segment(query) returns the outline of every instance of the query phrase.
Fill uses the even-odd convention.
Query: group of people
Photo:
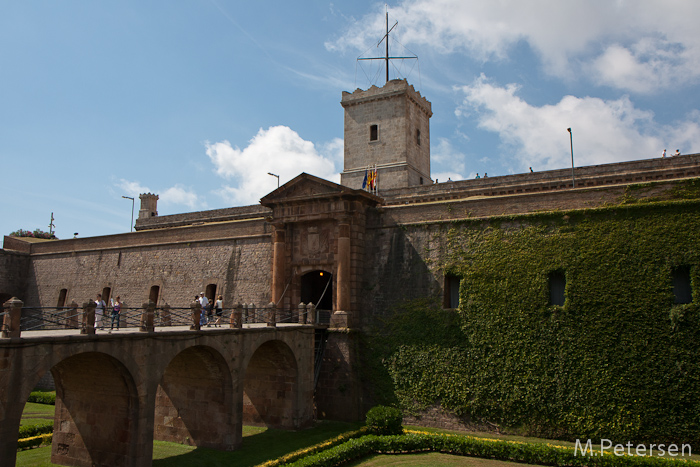
[[[205,325],[209,328],[213,323],[216,328],[221,324],[221,320],[223,315],[223,296],[219,294],[216,300],[209,300],[205,295],[203,291],[199,295],[195,295],[195,301],[199,301],[202,311],[200,321],[200,325]],[[104,328],[102,321],[107,311],[107,305],[98,292],[95,302],[95,329],[103,330]],[[111,323],[110,332],[114,329],[115,323],[118,331],[120,327],[120,316],[122,307],[122,303],[118,295],[115,299],[111,299]],[[213,318],[216,313],[216,320]]]
[[[219,294],[216,300],[210,301],[202,291],[199,296],[195,295],[195,300],[200,303],[202,311],[200,318],[200,326],[205,326],[210,327],[212,322],[216,328],[221,324],[221,320],[223,315],[223,296]],[[217,318],[214,322],[214,313],[216,313]]]
[[[96,307],[95,310],[95,322],[94,327],[103,331],[102,320],[107,310],[106,302],[102,299],[102,295],[98,293],[95,302]],[[115,321],[116,321],[117,330],[119,330],[120,324],[120,318],[122,303],[118,295],[115,299],[110,300],[112,309],[111,314],[111,323],[110,332],[114,329]]]
[[[662,158],[668,157],[667,156],[667,151],[668,150],[664,149],[662,154]],[[672,156],[680,156],[681,154],[678,148],[676,151]]]

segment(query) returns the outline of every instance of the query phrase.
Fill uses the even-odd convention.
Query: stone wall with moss
[[[690,442],[700,449],[700,206],[698,180],[691,180],[663,196],[644,197],[645,185],[629,186],[625,196],[603,208],[399,226],[382,234],[391,238],[377,252],[377,262],[367,283],[367,294],[385,305],[365,321],[361,377],[368,386],[367,401],[397,404],[415,417],[439,411],[468,425],[565,438],[605,438],[625,442]],[[451,310],[441,308],[441,278],[446,272],[461,277],[459,309]],[[675,304],[673,273],[680,268],[688,272],[692,293],[692,303]],[[564,306],[550,304],[549,277],[554,270],[562,272],[566,282]],[[392,263],[407,262],[408,268],[393,268],[401,277],[391,276]]]

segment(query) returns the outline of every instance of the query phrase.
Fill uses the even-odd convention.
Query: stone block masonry
[[[246,401],[252,401],[262,423],[269,427],[299,430],[311,425],[313,417],[313,385],[314,379],[313,326],[265,327],[203,331],[165,331],[154,334],[132,333],[118,335],[46,335],[24,336],[20,339],[0,339],[0,466],[15,465],[18,432],[24,403],[40,378],[49,371],[55,379],[57,393],[52,458],[53,463],[81,466],[151,466],[154,438],[230,451],[240,446]]]
[[[25,305],[30,306],[55,306],[61,290],[66,289],[65,300],[81,302],[108,288],[112,299],[118,295],[132,310],[149,299],[154,286],[158,288],[157,303],[159,307],[166,304],[178,308],[187,307],[197,293],[207,290],[207,285],[215,285],[216,295],[224,295],[224,308],[233,307],[236,302],[264,304],[270,301],[270,269],[271,241],[262,222],[248,221],[223,223],[226,228],[206,229],[196,226],[141,232],[129,237],[121,235],[89,238],[84,241],[70,240],[53,242],[34,249],[30,268],[32,281],[26,289]]]

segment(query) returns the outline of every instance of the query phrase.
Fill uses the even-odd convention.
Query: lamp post
[[[278,189],[280,185],[280,179],[279,175],[278,175],[268,172],[268,176],[269,175],[277,178]]]
[[[132,202],[131,222],[130,227],[130,232],[133,232],[133,225],[134,207],[134,199],[133,197],[123,196],[121,197],[125,199],[130,199]]]
[[[573,147],[572,130],[571,128],[567,128],[568,133],[569,131],[570,137],[571,153],[572,173],[572,188],[575,188],[574,164]]]

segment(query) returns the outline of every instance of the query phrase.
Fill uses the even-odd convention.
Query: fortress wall
[[[26,285],[27,276],[29,265],[29,254],[16,251],[0,249],[0,301],[3,302],[14,296],[22,299],[22,295]]]
[[[27,306],[56,306],[60,290],[67,289],[66,304],[73,300],[80,304],[88,299],[92,299],[106,287],[111,287],[111,297],[119,296],[130,307],[136,307],[148,300],[151,286],[159,286],[159,307],[167,303],[173,307],[187,307],[197,293],[204,291],[208,284],[216,284],[216,294],[224,294],[224,306],[229,307],[239,300],[245,303],[266,304],[270,301],[271,279],[271,240],[262,222],[249,223],[226,223],[197,227],[173,229],[161,229],[144,233],[62,241],[41,248],[32,254],[26,298]]]
[[[365,236],[365,266],[361,290],[359,311],[361,324],[368,325],[374,317],[384,316],[392,307],[404,300],[432,297],[443,301],[445,271],[440,264],[452,221],[479,218],[489,219],[495,216],[593,208],[622,202],[623,197],[666,199],[675,188],[682,184],[683,180],[655,182],[631,193],[622,185],[540,193],[468,198],[460,200],[382,207],[369,211]]]
[[[475,196],[462,199],[399,205],[380,208],[382,214],[380,226],[385,226],[436,221],[442,221],[508,215],[515,215],[547,211],[584,209],[599,207],[607,203],[619,203],[630,193],[626,185],[621,184],[544,192],[506,194],[495,196]],[[644,188],[633,191],[635,198],[655,198],[667,196],[669,191],[684,183],[684,180],[671,180],[667,181],[654,181]]]
[[[440,183],[397,189],[383,189],[385,185],[380,178],[380,194],[385,200],[387,205],[391,205],[446,200],[477,196],[489,196],[538,192],[550,192],[570,189],[572,182],[571,168],[530,173],[526,173],[447,182],[443,179]],[[700,176],[700,153],[676,157],[662,158],[580,167],[575,168],[575,178],[577,190],[583,187],[597,187],[694,177]]]

